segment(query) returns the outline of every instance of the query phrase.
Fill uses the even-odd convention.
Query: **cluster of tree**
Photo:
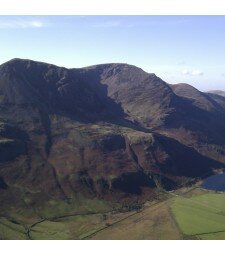
[[[124,212],[131,211],[135,211],[139,212],[142,208],[143,206],[143,202],[139,201],[129,201],[131,202],[123,203],[122,206],[121,211]]]

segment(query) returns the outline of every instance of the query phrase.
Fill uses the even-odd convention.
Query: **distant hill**
[[[225,91],[218,90],[214,90],[212,91],[207,92],[213,94],[214,94],[225,97]]]

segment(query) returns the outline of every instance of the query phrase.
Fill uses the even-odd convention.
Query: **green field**
[[[196,237],[200,239],[225,239],[225,194],[208,193],[206,194],[195,196],[189,198],[181,197],[176,197],[172,205],[172,211],[174,215],[176,221],[181,231],[183,232],[184,236],[191,237]]]

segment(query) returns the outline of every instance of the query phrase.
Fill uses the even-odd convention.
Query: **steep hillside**
[[[124,64],[108,64],[76,69],[67,69],[48,64],[26,60],[14,59],[0,66],[0,201],[5,212],[13,205],[18,206],[22,203],[35,208],[53,199],[62,199],[68,202],[81,196],[89,198],[97,198],[109,201],[120,201],[126,198],[136,198],[145,199],[154,196],[159,188],[174,189],[185,182],[212,173],[213,169],[223,168],[225,160],[225,131],[224,112],[218,102],[211,97],[189,87],[187,91],[180,89],[181,85],[171,86],[153,74],[149,74],[137,67]]]

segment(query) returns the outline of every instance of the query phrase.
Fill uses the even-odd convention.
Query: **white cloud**
[[[203,72],[197,69],[195,70],[193,70],[191,74],[194,75],[203,75]]]
[[[20,19],[18,20],[0,20],[0,29],[4,29],[17,28],[39,28],[44,27],[47,25],[44,22],[36,20],[24,20]]]
[[[185,69],[183,71],[182,69],[182,74],[186,75],[190,75],[190,74],[189,70]]]
[[[192,70],[184,69],[183,71],[182,69],[182,74],[185,75],[187,75],[200,76],[204,74],[203,72],[197,69]]]
[[[43,22],[37,21],[32,21],[31,24],[33,27],[43,27],[44,26]]]

